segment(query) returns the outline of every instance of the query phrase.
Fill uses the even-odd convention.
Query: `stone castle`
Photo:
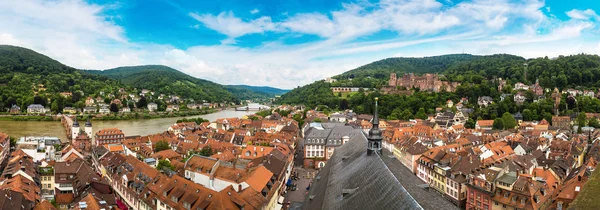
[[[425,74],[421,76],[416,76],[412,73],[407,74],[405,73],[401,78],[397,78],[396,73],[391,73],[389,83],[389,87],[404,87],[407,89],[415,88],[419,88],[420,90],[425,91],[439,92],[442,90],[446,90],[447,92],[451,92],[455,91],[456,87],[460,85],[460,83],[456,82],[441,81],[437,74]]]

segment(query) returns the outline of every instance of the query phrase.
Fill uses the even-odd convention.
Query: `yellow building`
[[[432,182],[431,183],[432,187],[440,192],[440,193],[445,194],[446,192],[446,172],[451,169],[449,168],[451,167],[441,165],[439,164],[435,164],[435,165],[432,178],[433,178]]]
[[[54,181],[54,171],[53,167],[40,167],[39,174],[40,174],[42,198],[49,200],[54,199],[54,188],[55,190]]]

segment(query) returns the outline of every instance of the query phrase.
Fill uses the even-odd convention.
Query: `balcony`
[[[72,184],[59,184],[55,186],[59,191],[71,191],[72,193],[73,189]]]

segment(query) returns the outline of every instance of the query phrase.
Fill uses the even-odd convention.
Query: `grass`
[[[600,209],[600,202],[597,200],[600,196],[600,170],[595,170],[585,185],[572,204],[567,209]]]

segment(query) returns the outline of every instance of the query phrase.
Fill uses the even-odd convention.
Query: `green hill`
[[[237,88],[246,89],[259,93],[264,93],[268,94],[272,96],[281,95],[286,93],[290,91],[288,90],[286,90],[272,87],[266,86],[258,86],[240,85],[227,85],[228,88]]]
[[[33,103],[39,103],[50,107],[54,110],[67,106],[75,106],[77,102],[80,102],[83,95],[93,94],[100,90],[107,89],[113,86],[118,86],[118,82],[107,78],[95,75],[91,75],[60,63],[46,56],[26,48],[4,45],[0,45],[0,112],[13,105],[19,105],[22,109]],[[73,98],[61,98],[59,92],[74,92]]]
[[[166,94],[175,94],[185,98],[192,98],[196,100],[204,100],[212,102],[219,102],[226,101],[233,102],[237,98],[222,85],[205,80],[196,78],[169,67],[160,65],[145,65],[143,66],[137,66],[121,67],[100,71],[90,70],[85,72],[103,76],[120,81],[124,84],[140,89],[147,89]]]
[[[296,88],[281,96],[275,103],[298,104],[304,104],[312,107],[322,104],[339,108],[348,105],[352,108],[360,103],[353,102],[353,98],[349,98],[347,102],[338,97],[334,97],[329,88],[334,87],[352,87],[379,88],[387,84],[390,73],[395,72],[400,77],[405,73],[437,73],[441,74],[441,79],[463,83],[457,90],[458,97],[476,98],[483,95],[495,96],[498,92],[494,92],[497,86],[495,79],[502,78],[509,81],[509,85],[519,82],[533,84],[538,80],[540,85],[545,88],[552,88],[556,87],[560,89],[573,88],[597,90],[600,86],[600,57],[596,55],[587,55],[583,54],[567,56],[560,56],[554,59],[543,58],[527,59],[513,55],[503,54],[480,56],[464,54],[438,56],[419,58],[388,58],[368,64],[333,77],[338,80],[330,84],[323,81],[318,81],[305,86]]]

